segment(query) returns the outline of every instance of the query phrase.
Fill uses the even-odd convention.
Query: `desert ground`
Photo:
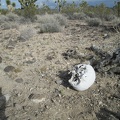
[[[57,33],[37,33],[32,37],[28,40],[19,40],[20,30],[24,29],[25,27],[32,28],[37,30],[35,23],[20,25],[18,29],[15,28],[11,29],[1,29],[0,32],[0,120],[120,120],[120,74],[114,74],[102,73],[96,70],[96,81],[88,90],[84,91],[76,91],[69,85],[68,80],[70,77],[67,71],[71,70],[75,64],[84,63],[88,63],[90,59],[85,59],[91,55],[95,56],[95,53],[87,48],[89,48],[93,45],[110,54],[111,54],[118,48],[120,48],[120,38],[119,33],[112,31],[101,26],[97,27],[92,27],[88,26],[84,20],[68,20],[68,24],[65,28],[64,26],[62,31]],[[74,51],[66,57],[67,51]],[[109,37],[104,38],[106,33]],[[109,69],[108,65],[105,70]]]

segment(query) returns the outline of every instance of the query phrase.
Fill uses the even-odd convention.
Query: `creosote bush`
[[[87,18],[86,21],[87,22],[89,26],[97,26],[101,25],[102,21],[98,18]]]

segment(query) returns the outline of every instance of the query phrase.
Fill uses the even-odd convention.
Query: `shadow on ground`
[[[69,70],[65,71],[59,71],[58,77],[62,80],[62,84],[60,84],[67,88],[68,87],[73,90],[75,90],[69,83],[68,81],[71,77],[72,75]]]
[[[99,112],[97,113],[96,114],[96,115],[98,119],[99,120],[120,120],[120,113],[116,113],[105,108],[101,108]]]
[[[2,93],[2,88],[0,88],[0,120],[7,120],[7,117],[5,115],[6,101],[6,98],[5,97]]]

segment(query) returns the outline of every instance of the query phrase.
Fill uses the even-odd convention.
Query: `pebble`
[[[33,59],[25,61],[24,63],[31,64],[35,63],[36,61],[36,59],[34,57]]]
[[[2,63],[2,57],[0,57],[0,63]]]
[[[61,85],[63,81],[61,80],[56,80],[55,83],[59,85]]]
[[[6,100],[6,102],[8,102],[11,96],[10,94],[5,94],[4,96]]]
[[[23,79],[21,78],[17,78],[15,81],[18,83],[22,83],[23,81]]]
[[[9,72],[15,70],[15,67],[11,66],[8,66],[4,68],[5,73],[6,72]]]
[[[45,98],[40,98],[42,99],[31,99],[32,102],[36,103],[40,103],[45,101]]]
[[[44,102],[46,99],[44,95],[36,94],[30,94],[28,98],[33,102],[38,104],[39,103]]]
[[[4,96],[2,94],[0,97],[0,109],[3,109],[5,106],[6,101]]]
[[[15,45],[16,45],[16,41],[14,41],[10,40],[8,44],[6,46],[7,49],[14,49]]]

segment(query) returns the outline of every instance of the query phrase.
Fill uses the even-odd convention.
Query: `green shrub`
[[[87,18],[86,22],[87,22],[89,26],[98,26],[102,23],[100,19],[98,18]]]
[[[21,15],[25,17],[25,18],[29,18],[32,22],[33,21],[35,20],[35,16],[37,12],[37,10],[36,5],[35,7],[32,3],[30,6],[26,7],[22,10],[21,11]]]

